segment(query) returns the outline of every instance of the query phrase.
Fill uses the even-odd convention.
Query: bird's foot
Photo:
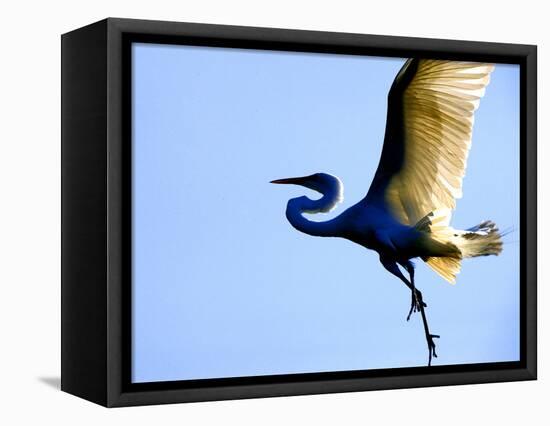
[[[435,338],[440,338],[440,336],[439,335],[431,334],[427,334],[426,337],[427,342],[429,351],[429,359],[428,366],[432,366],[431,365],[432,358],[437,358],[436,347],[436,346],[433,340]]]
[[[426,340],[428,346],[429,356],[428,366],[431,366],[432,359],[437,357],[436,347],[434,339],[441,337],[435,334],[430,333],[427,319],[425,311],[427,304],[423,302],[422,294],[420,291],[413,287],[412,294],[411,308],[407,320],[408,320],[413,312],[420,312],[422,318]]]
[[[409,321],[411,316],[414,312],[419,312],[421,311],[421,307],[423,308],[427,307],[427,304],[423,302],[421,294],[418,290],[415,289],[411,291],[411,306],[408,314],[406,320]]]

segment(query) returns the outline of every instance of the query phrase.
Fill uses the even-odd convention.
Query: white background
[[[546,166],[548,129],[545,118],[550,114],[545,78],[550,72],[546,48],[548,40],[548,14],[541,1],[485,2],[465,0],[457,2],[399,0],[370,2],[332,1],[220,1],[96,1],[75,1],[9,2],[2,5],[0,87],[1,126],[0,136],[0,283],[2,290],[0,298],[0,423],[8,425],[42,423],[94,425],[125,424],[164,424],[168,423],[241,425],[324,424],[420,424],[424,425],[541,424],[550,418],[548,395],[550,389],[547,364],[549,345],[548,320],[550,309],[546,309],[548,273],[543,269],[546,252],[544,242],[549,230],[543,218],[549,214],[546,187],[550,172]],[[531,382],[252,400],[116,409],[108,410],[59,391],[60,321],[60,34],[108,16],[395,35],[539,44],[539,188],[539,239],[540,243],[539,306],[539,381]]]

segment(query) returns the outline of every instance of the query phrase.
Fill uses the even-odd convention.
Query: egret
[[[449,283],[454,284],[463,259],[480,256],[497,255],[502,251],[501,233],[493,222],[488,220],[466,230],[455,229],[450,226],[451,214],[462,195],[462,184],[472,137],[474,114],[489,82],[494,65],[484,63],[419,59],[415,58],[406,61],[395,78],[388,95],[386,127],[380,160],[369,190],[364,198],[333,219],[323,222],[309,221],[303,214],[327,213],[343,200],[343,185],[340,179],[327,173],[317,173],[306,176],[274,180],[270,183],[300,185],[322,194],[321,198],[313,200],[305,196],[289,199],[286,210],[286,218],[295,229],[309,235],[323,237],[340,237],[377,252],[384,268],[403,282],[411,290],[411,303],[407,321],[413,312],[420,312],[428,351],[428,367],[437,356],[434,338],[441,337],[430,332],[425,310],[427,306],[415,284],[413,258],[419,258]],[[407,278],[398,265],[408,274]]]

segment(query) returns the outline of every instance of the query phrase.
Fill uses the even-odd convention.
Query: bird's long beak
[[[274,180],[269,183],[278,184],[290,184],[303,185],[304,181],[308,178],[306,177],[296,177],[292,178],[286,178]]]

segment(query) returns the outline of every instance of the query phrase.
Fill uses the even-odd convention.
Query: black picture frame
[[[511,381],[536,379],[537,215],[536,192],[537,46],[525,45],[352,34],[122,19],[110,18],[62,35],[62,390],[107,407],[261,397]],[[135,41],[146,42],[346,54],[472,60],[519,64],[521,93],[520,144],[520,253],[520,361],[516,362],[265,376],[148,383],[130,383],[130,300],[131,283],[130,146],[130,44]]]

